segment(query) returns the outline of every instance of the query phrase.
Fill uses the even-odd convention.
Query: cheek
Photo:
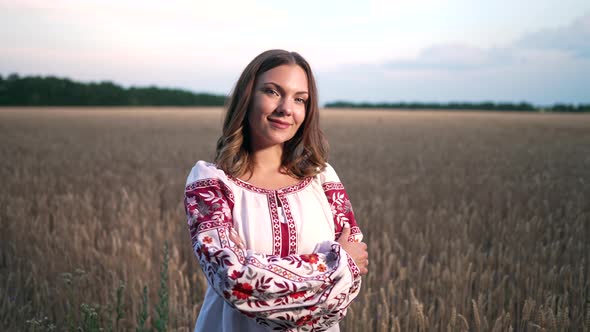
[[[307,110],[303,109],[301,111],[297,113],[297,121],[300,125],[304,122],[306,115],[306,111]]]
[[[255,96],[252,102],[252,109],[254,113],[261,114],[272,112],[276,106],[276,101],[269,97],[265,95],[261,94]]]

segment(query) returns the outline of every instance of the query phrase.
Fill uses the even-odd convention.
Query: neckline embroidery
[[[299,191],[305,188],[312,181],[313,177],[307,177],[303,179],[303,180],[296,184],[283,187],[276,189],[267,189],[258,187],[236,177],[228,175],[227,177],[233,182],[237,185],[247,190],[259,193],[268,194],[272,194],[279,193],[283,194],[295,192]]]
[[[290,204],[285,195],[300,191],[309,185],[312,181],[314,177],[308,177],[296,184],[280,188],[275,190],[260,188],[238,178],[228,175],[228,179],[240,187],[253,192],[266,195],[269,212],[271,218],[271,222],[273,241],[273,254],[282,257],[297,253],[297,232],[295,222],[291,212]],[[281,222],[279,215],[278,201],[280,200],[282,207],[282,211],[285,218],[285,222]]]

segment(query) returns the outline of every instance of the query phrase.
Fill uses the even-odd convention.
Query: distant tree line
[[[110,81],[83,83],[53,76],[20,76],[16,74],[12,74],[6,77],[0,76],[0,106],[224,106],[227,96],[204,93],[196,93],[179,89],[160,88],[153,86],[124,88]],[[526,102],[516,103],[504,103],[482,102],[476,103],[462,102],[440,103],[405,102],[393,103],[356,103],[344,101],[329,102],[324,107],[331,108],[368,108],[399,109],[470,110],[510,111],[541,112],[570,112],[575,113],[590,112],[590,104],[581,104],[577,105],[561,104],[545,107],[537,107]]]
[[[227,96],[204,93],[194,93],[189,91],[177,89],[159,88],[154,86],[125,88],[108,81],[96,83],[82,83],[73,81],[67,78],[31,76],[21,77],[17,74],[12,74],[4,78],[0,74],[0,106],[223,106]]]
[[[330,108],[353,108],[405,109],[416,110],[420,109],[447,110],[475,110],[498,111],[511,111],[534,112],[570,112],[575,113],[590,112],[590,104],[568,105],[570,104],[556,104],[552,106],[544,107],[536,107],[531,104],[525,102],[517,103],[504,103],[482,102],[477,103],[461,102],[439,103],[427,103],[415,102],[407,103],[403,102],[395,103],[356,103],[344,101],[338,101],[329,103],[324,106]]]

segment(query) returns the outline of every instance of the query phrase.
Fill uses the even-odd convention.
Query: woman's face
[[[307,76],[304,70],[298,65],[281,65],[259,75],[255,82],[253,98],[248,113],[248,120],[251,138],[251,147],[256,150],[282,144],[294,137],[305,118],[307,100],[309,97]]]

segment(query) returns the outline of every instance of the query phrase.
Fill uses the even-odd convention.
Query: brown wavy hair
[[[307,75],[309,95],[305,107],[305,116],[304,121],[292,139],[285,141],[281,164],[286,173],[298,179],[316,175],[327,166],[328,145],[319,123],[319,109],[317,88],[311,68],[307,61],[298,53],[275,49],[266,51],[254,58],[246,67],[239,78],[227,103],[227,110],[223,124],[222,134],[217,143],[215,162],[219,168],[228,174],[235,177],[253,171],[254,162],[251,156],[250,136],[247,116],[251,105],[256,81],[261,74],[276,67],[283,65],[297,65],[303,69]]]

